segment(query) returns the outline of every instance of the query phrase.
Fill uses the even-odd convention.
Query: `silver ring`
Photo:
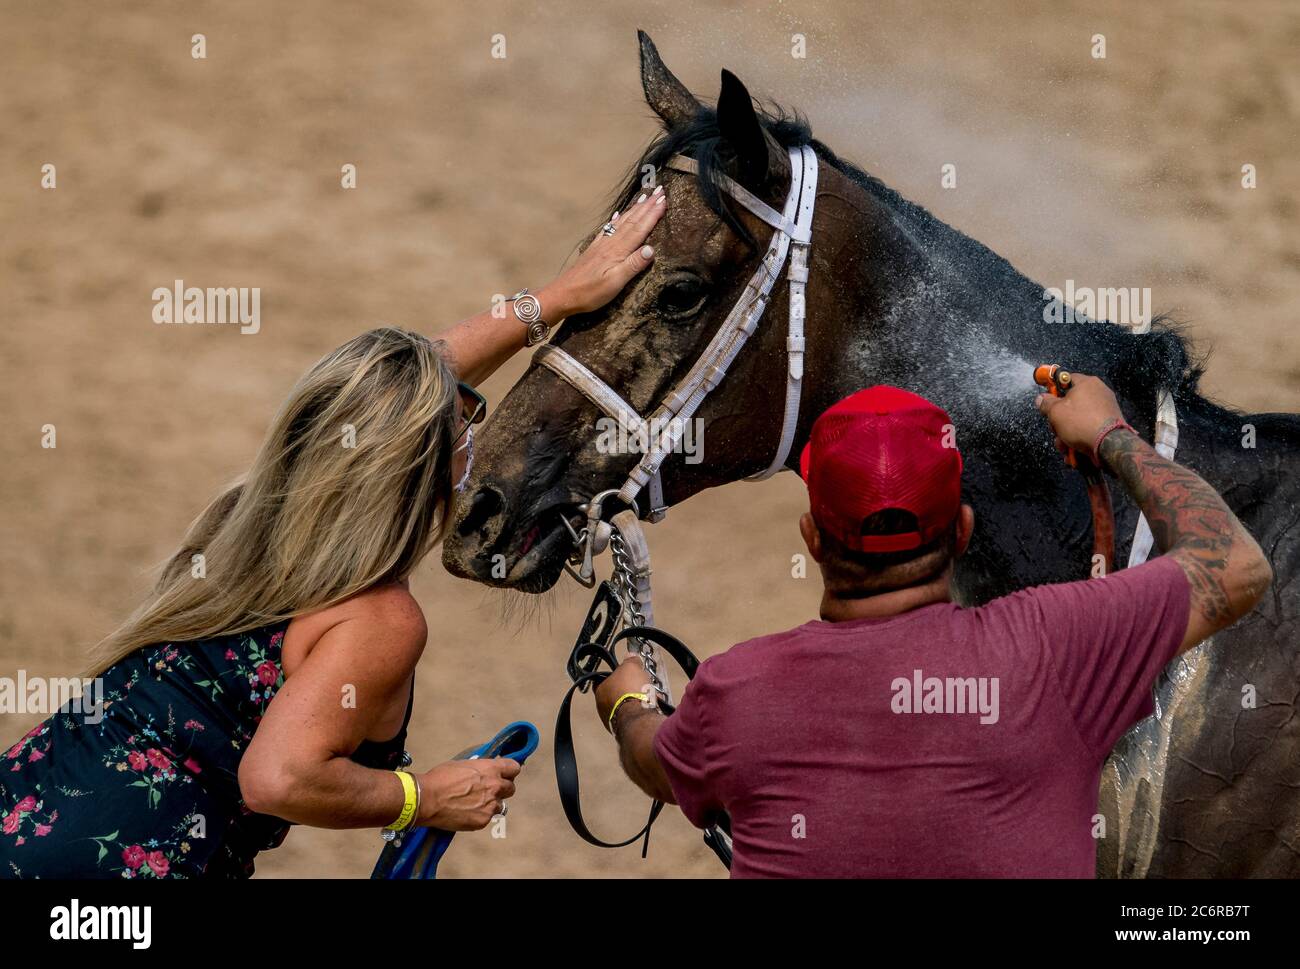
[[[508,812],[508,803],[504,801],[500,802],[501,806],[500,809],[497,813],[497,817],[498,816],[504,817]]]
[[[611,236],[615,234],[616,228],[613,222],[611,221],[605,223],[601,228],[601,233],[606,236]]]

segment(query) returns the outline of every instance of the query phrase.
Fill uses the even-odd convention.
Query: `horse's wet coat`
[[[975,537],[955,576],[961,602],[977,604],[1026,586],[1087,576],[1092,529],[1083,483],[1059,460],[1046,425],[1033,409],[1032,363],[1049,361],[1103,377],[1114,389],[1130,421],[1150,441],[1159,386],[1173,392],[1181,427],[1178,459],[1214,484],[1270,556],[1276,578],[1272,593],[1249,617],[1173,664],[1157,688],[1158,716],[1139,726],[1117,747],[1103,774],[1101,808],[1107,822],[1098,857],[1103,875],[1300,875],[1300,645],[1296,577],[1300,545],[1300,419],[1293,415],[1243,415],[1207,401],[1196,390],[1199,375],[1178,332],[1158,319],[1149,334],[1135,334],[1103,321],[1049,322],[1043,288],[986,248],[836,157],[797,120],[755,115],[747,95],[725,86],[716,111],[701,106],[664,67],[648,38],[642,38],[642,71],[647,100],[665,122],[665,133],[635,169],[685,151],[701,162],[701,176],[661,171],[671,199],[668,214],[652,236],[656,263],[606,310],[567,321],[553,338],[645,414],[694,361],[752,271],[767,233],[762,224],[726,207],[709,180],[716,165],[770,203],[783,199],[789,176],[781,157],[789,145],[812,144],[822,159],[810,270],[803,404],[791,467],[817,414],[856,388],[886,382],[922,393],[951,413],[966,462],[963,488],[978,517]],[[568,548],[558,516],[589,495],[620,484],[633,457],[603,454],[594,447],[596,408],[545,368],[530,368],[478,436],[479,459],[443,556],[453,573],[539,593],[555,583]],[[706,461],[693,467],[676,455],[663,466],[668,503],[762,470],[775,447],[784,395],[784,326],[770,314],[697,415],[706,423]],[[704,298],[695,312],[679,316],[665,307],[664,294],[685,279],[702,281]],[[1126,561],[1137,518],[1133,503],[1115,488],[1118,561]],[[519,542],[537,526],[542,536],[523,554]],[[1256,447],[1241,447],[1245,424],[1255,427]],[[771,294],[776,307],[788,298],[783,280]],[[492,572],[495,556],[505,556],[507,577]],[[619,201],[625,205],[641,187],[633,180]],[[1243,689],[1258,696],[1254,709],[1243,708]]]

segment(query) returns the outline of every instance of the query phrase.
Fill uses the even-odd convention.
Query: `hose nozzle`
[[[1035,383],[1045,388],[1048,393],[1057,397],[1063,397],[1072,385],[1072,375],[1057,364],[1044,364],[1035,368],[1034,375]]]

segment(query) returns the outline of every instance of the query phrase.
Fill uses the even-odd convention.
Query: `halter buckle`
[[[608,548],[612,529],[610,524],[603,520],[604,504],[610,496],[620,496],[619,489],[608,489],[599,493],[580,506],[578,510],[586,515],[587,522],[580,532],[574,529],[567,516],[561,514],[561,519],[574,544],[574,548],[564,564],[564,570],[587,589],[595,586],[594,558]],[[636,503],[634,499],[631,503],[632,510],[636,512]]]

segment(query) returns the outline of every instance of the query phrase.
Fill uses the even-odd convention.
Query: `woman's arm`
[[[401,781],[390,771],[366,768],[348,759],[362,742],[380,729],[386,713],[407,700],[411,676],[425,643],[426,630],[422,614],[408,594],[372,594],[322,635],[271,702],[239,766],[241,795],[251,810],[322,828],[382,827],[396,820],[405,803]],[[514,790],[513,779],[520,766],[509,759],[451,762],[415,776],[421,788],[419,823],[456,831],[484,828]]]
[[[611,237],[598,233],[576,262],[551,283],[534,292],[541,304],[544,320],[553,327],[567,316],[593,311],[607,304],[639,273],[653,262],[653,248],[643,243],[666,210],[662,186],[647,196],[643,195],[628,211],[614,217],[615,232]],[[512,309],[507,308],[506,315],[500,319],[487,311],[458,323],[438,337],[446,343],[449,358],[460,379],[472,384],[483,382],[525,343],[526,328],[515,316]]]

